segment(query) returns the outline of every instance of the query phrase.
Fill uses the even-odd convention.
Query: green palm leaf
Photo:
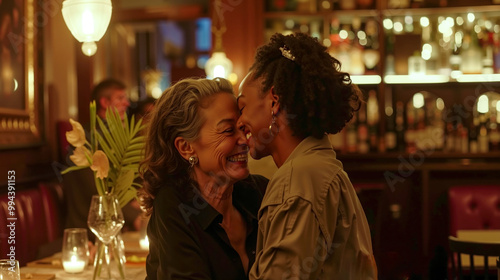
[[[140,183],[134,181],[138,176],[139,168],[139,164],[143,158],[143,151],[145,143],[145,138],[141,132],[145,127],[140,120],[136,122],[133,115],[129,123],[127,116],[122,120],[116,108],[112,110],[108,109],[106,112],[106,123],[97,116],[97,121],[101,132],[97,138],[99,145],[108,157],[110,162],[110,172],[107,179],[107,185],[111,192],[117,196],[121,206],[123,206],[136,197],[136,187],[141,187]]]

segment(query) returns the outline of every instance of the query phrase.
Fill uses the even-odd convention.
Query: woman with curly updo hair
[[[377,279],[377,270],[373,255],[369,228],[364,212],[348,176],[336,156],[326,134],[339,133],[360,106],[360,90],[352,83],[348,73],[341,72],[339,61],[328,54],[325,47],[307,35],[301,33],[293,35],[274,34],[269,43],[258,49],[253,66],[240,87],[238,104],[241,114],[239,121],[243,124],[251,156],[256,159],[271,155],[278,169],[268,185],[259,213],[259,229],[256,260],[250,272],[250,279]]]
[[[247,279],[249,269],[254,262],[258,221],[257,213],[268,180],[263,177],[250,175],[247,167],[248,149],[241,127],[236,125],[239,114],[231,83],[223,79],[210,80],[204,79],[185,79],[168,88],[156,102],[150,117],[146,139],[145,158],[141,165],[141,171],[144,182],[141,198],[144,207],[151,216],[147,230],[150,246],[146,267],[148,279]]]

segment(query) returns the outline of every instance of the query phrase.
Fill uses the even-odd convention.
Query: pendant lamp
[[[110,22],[112,11],[112,5],[110,0],[65,0],[62,5],[62,13],[65,22],[74,37],[80,42],[82,42],[82,50],[85,55],[90,56],[94,55],[97,49],[96,41],[99,41],[105,33]]]
[[[219,77],[225,78],[227,79],[232,72],[233,63],[227,57],[223,50],[222,43],[222,35],[226,30],[226,26],[224,21],[223,14],[221,8],[221,4],[220,0],[216,0],[214,3],[214,7],[212,23],[212,29],[211,29],[215,36],[215,42],[213,51],[211,57],[207,61],[205,65],[205,69],[207,76],[207,78],[211,79]]]

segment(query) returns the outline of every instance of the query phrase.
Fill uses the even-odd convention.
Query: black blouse
[[[218,224],[222,222],[222,215],[218,212],[205,201],[194,187],[187,186],[183,191],[170,187],[162,187],[155,198],[152,215],[149,222],[147,231],[150,244],[150,249],[146,264],[147,280],[182,279],[248,279],[239,256],[232,246],[223,228]],[[233,204],[242,215],[247,223],[246,251],[249,259],[249,270],[254,262],[258,225],[257,215],[268,180],[264,177],[256,175],[250,175],[249,177],[235,184],[232,195]]]

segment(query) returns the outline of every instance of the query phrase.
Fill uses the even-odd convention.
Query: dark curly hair
[[[189,184],[196,184],[191,177],[191,169],[187,161],[180,155],[175,146],[174,142],[177,137],[183,137],[186,141],[191,142],[198,139],[200,130],[205,120],[199,109],[208,107],[211,103],[210,98],[219,93],[233,94],[232,84],[227,80],[219,78],[213,80],[188,78],[180,81],[166,90],[156,102],[153,110],[150,115],[146,138],[145,156],[140,166],[140,172],[143,179],[143,187],[139,193],[140,201],[147,214],[151,214],[154,200],[160,188],[165,187],[182,188]]]
[[[257,50],[255,61],[251,68],[252,79],[263,78],[262,93],[266,92],[274,86],[273,92],[278,95],[280,104],[287,112],[289,124],[295,135],[304,138],[310,136],[321,139],[325,133],[334,134],[342,130],[346,124],[351,120],[355,111],[359,110],[362,94],[357,86],[351,83],[350,74],[340,71],[341,63],[327,52],[325,47],[318,42],[318,40],[305,34],[299,33],[286,36],[278,33],[273,35],[270,42]],[[284,56],[279,48],[285,48],[296,58],[293,60]]]

